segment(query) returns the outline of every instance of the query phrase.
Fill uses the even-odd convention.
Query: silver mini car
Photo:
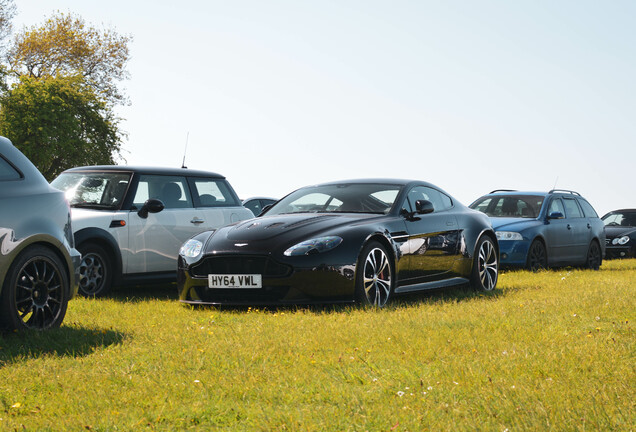
[[[46,329],[60,326],[65,316],[69,299],[76,295],[80,255],[74,248],[69,205],[61,192],[51,187],[34,165],[6,138],[0,136],[0,325],[6,329]]]
[[[51,184],[64,192],[72,208],[73,227],[77,249],[83,254],[80,269],[79,293],[86,296],[103,296],[114,286],[163,281],[176,281],[178,251],[184,242],[198,233],[254,217],[251,211],[242,206],[235,192],[225,177],[215,173],[179,168],[163,168],[120,166],[88,166],[69,169],[58,176]]]

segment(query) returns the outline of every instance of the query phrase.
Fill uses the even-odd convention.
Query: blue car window
[[[566,216],[569,218],[582,218],[583,216],[579,206],[573,198],[564,198],[564,204],[566,211]]]
[[[565,210],[563,205],[561,199],[557,198],[555,198],[551,201],[550,206],[548,211],[548,215],[553,214],[551,213],[559,212],[565,216]]]
[[[591,217],[595,218],[599,215],[595,212],[594,208],[584,199],[580,198],[578,200],[581,206],[586,217]]]

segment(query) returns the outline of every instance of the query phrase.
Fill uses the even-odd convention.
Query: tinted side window
[[[258,216],[262,210],[262,208],[260,200],[252,200],[243,205],[247,208],[256,216]]]
[[[559,212],[565,216],[565,210],[563,205],[561,199],[557,198],[554,198],[550,204],[550,206],[548,210],[548,215],[549,215],[555,212]]]
[[[436,212],[447,210],[453,206],[451,198],[435,189],[423,186],[416,186],[409,191],[404,207],[411,212],[415,211],[415,202],[418,200],[429,200],[433,205],[435,213]]]
[[[193,207],[189,188],[185,177],[177,176],[141,175],[139,181],[136,194],[132,204],[139,209],[147,199],[152,198],[158,199],[162,201],[166,209],[175,208],[191,208]]]
[[[0,156],[0,181],[17,180],[21,178],[21,174],[6,160]]]
[[[578,201],[581,206],[586,217],[598,217],[598,215],[590,204],[584,199],[579,198]]]
[[[235,197],[227,183],[224,179],[204,178],[189,178],[195,201],[197,207],[212,207],[235,206],[239,206],[240,204]]]
[[[569,218],[581,218],[584,216],[583,215],[575,199],[571,198],[564,198],[563,200],[566,211],[566,216]]]

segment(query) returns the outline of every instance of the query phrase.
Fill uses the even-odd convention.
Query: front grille
[[[277,278],[288,276],[292,270],[288,265],[280,264],[268,257],[264,256],[251,256],[247,255],[235,256],[229,256],[213,256],[204,258],[202,261],[191,268],[192,275],[196,277],[206,277],[210,274],[260,274],[264,277]]]

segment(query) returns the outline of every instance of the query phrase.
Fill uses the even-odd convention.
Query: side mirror
[[[432,203],[433,202],[431,202],[427,200],[416,200],[415,205],[417,214],[428,214],[434,212],[434,207]]]
[[[141,209],[136,213],[142,218],[146,219],[149,213],[157,213],[163,210],[165,207],[162,201],[158,199],[147,199]]]
[[[548,219],[564,219],[565,217],[563,213],[556,211],[554,212],[553,212],[548,215]]]

